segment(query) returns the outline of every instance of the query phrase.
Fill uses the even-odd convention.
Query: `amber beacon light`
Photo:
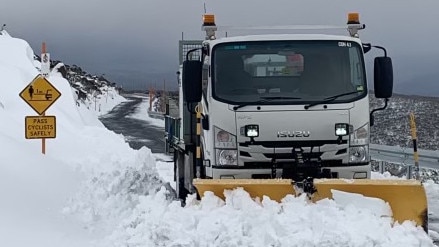
[[[207,14],[203,15],[203,25],[206,26],[211,26],[215,25],[215,16],[212,14]]]
[[[351,12],[353,13],[348,13],[348,20],[347,24],[360,24],[359,17],[359,13],[355,12]]]

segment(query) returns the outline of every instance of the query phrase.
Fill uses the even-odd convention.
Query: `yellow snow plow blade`
[[[316,191],[312,196],[312,200],[315,201],[326,198],[332,198],[331,189],[353,193],[357,193],[366,196],[379,198],[389,203],[393,213],[394,220],[401,223],[406,220],[413,220],[418,225],[422,226],[427,230],[428,219],[427,210],[427,200],[424,188],[420,181],[412,180],[382,180],[360,179],[314,179],[313,184]],[[195,179],[193,183],[201,197],[207,191],[211,191],[217,196],[224,199],[224,190],[228,190],[241,187],[249,193],[252,198],[257,197],[262,198],[263,194],[278,202],[288,194],[296,195],[294,187],[294,181],[287,179]]]

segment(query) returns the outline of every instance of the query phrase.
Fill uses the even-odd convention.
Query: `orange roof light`
[[[359,17],[359,13],[355,12],[351,12],[353,13],[348,13],[348,20],[347,24],[360,24]]]
[[[215,16],[212,14],[204,14],[203,17],[203,25],[206,26],[214,26],[215,24]]]

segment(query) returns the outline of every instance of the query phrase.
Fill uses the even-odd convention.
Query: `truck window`
[[[204,99],[207,99],[208,80],[209,70],[209,66],[208,64],[204,64],[203,66],[202,73],[202,92]],[[207,104],[207,101],[206,102]]]
[[[327,41],[264,41],[224,43],[214,46],[212,54],[212,94],[214,98],[220,101],[236,104],[257,101],[264,97],[278,97],[282,99],[290,98],[285,104],[302,104],[306,102],[314,101],[335,95],[355,91],[359,94],[352,94],[338,98],[332,103],[352,101],[366,94],[366,84],[364,74],[364,64],[361,47],[356,42],[329,40]],[[292,102],[291,98],[297,98],[297,102]],[[282,104],[281,100],[275,102]],[[274,102],[267,102],[268,105]]]
[[[349,49],[350,63],[350,71],[351,73],[350,78],[351,82],[355,88],[360,88],[363,86],[364,76],[364,71],[363,64],[361,61],[361,56],[358,49]]]

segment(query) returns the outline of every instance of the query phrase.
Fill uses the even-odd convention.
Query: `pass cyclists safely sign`
[[[54,138],[56,138],[56,117],[54,116],[26,116],[25,119],[25,138],[28,139]]]

